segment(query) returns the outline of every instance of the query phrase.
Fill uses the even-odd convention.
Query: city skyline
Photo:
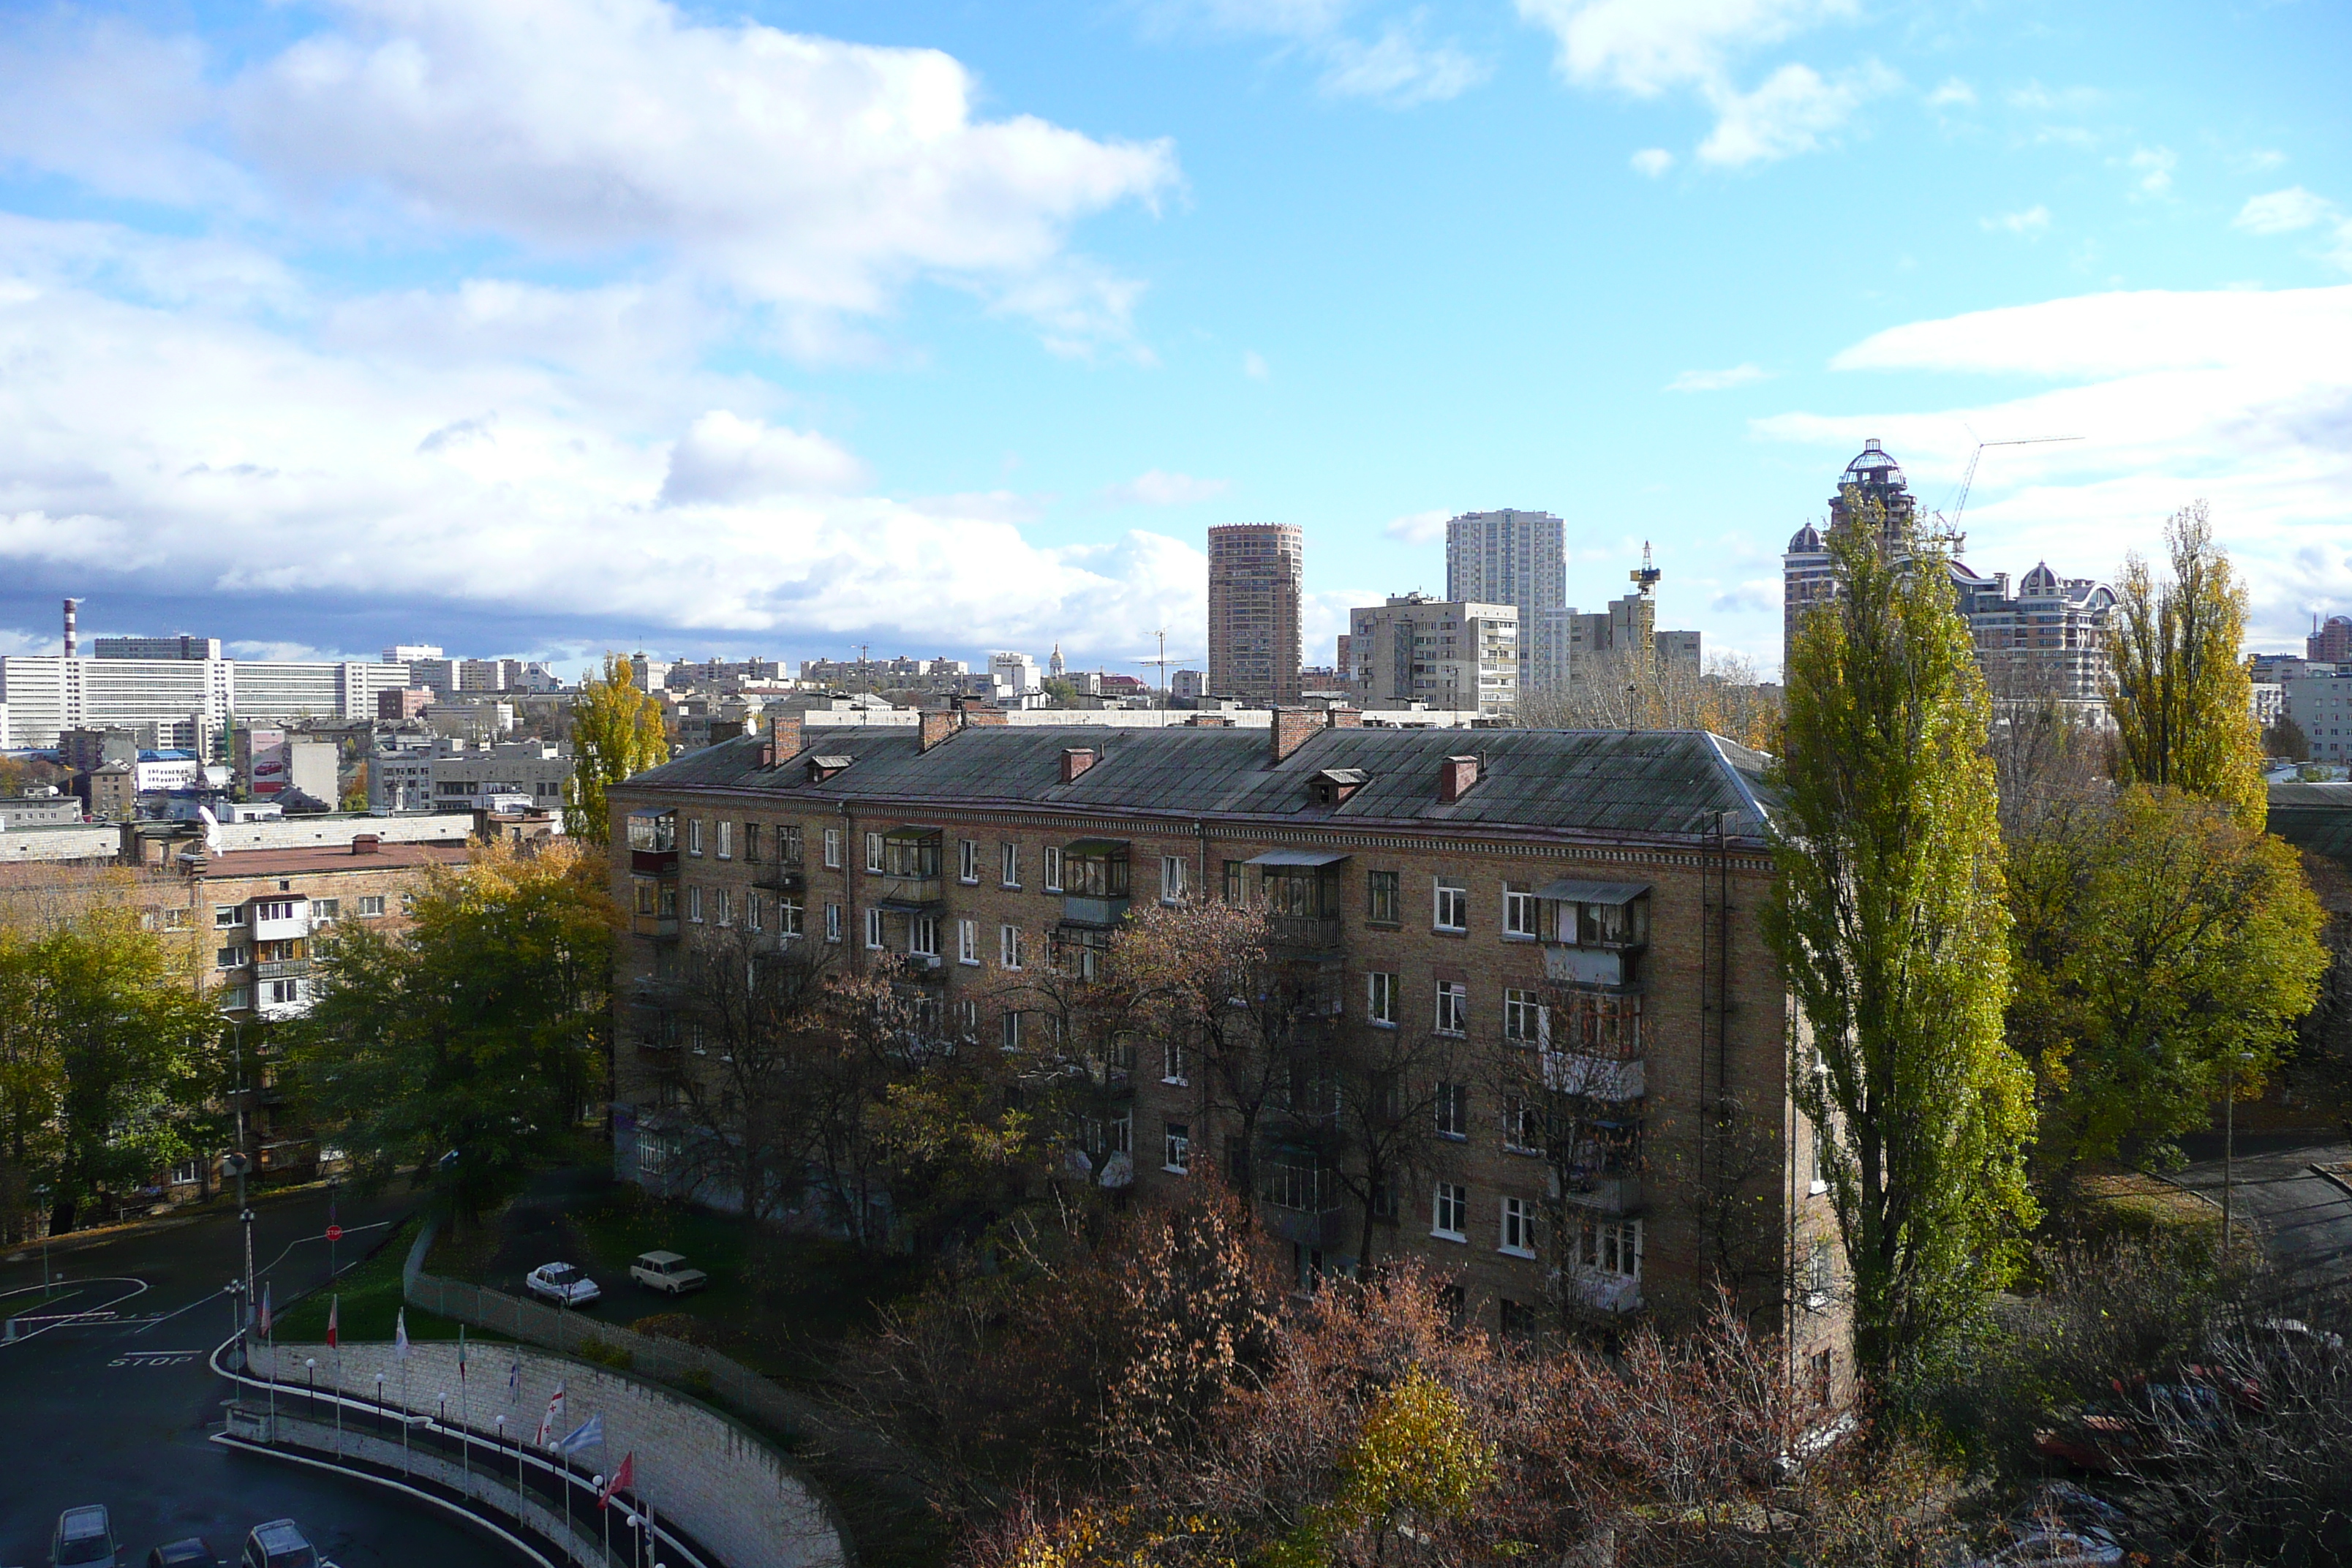
[[[23,112],[0,125],[0,340],[20,371],[0,393],[0,643],[45,646],[55,596],[86,595],[98,631],[236,625],[295,649],[363,653],[398,636],[576,660],[609,647],[836,657],[859,641],[924,653],[1050,645],[1087,664],[1142,656],[1153,629],[1201,625],[1208,525],[1263,519],[1299,525],[1315,542],[1301,605],[1307,647],[1322,649],[1349,605],[1444,583],[1430,546],[1450,515],[1510,506],[1566,519],[1570,603],[1598,602],[1646,538],[1711,646],[1773,662],[1779,552],[1864,435],[1901,450],[1926,505],[1948,497],[1979,439],[2081,435],[2081,443],[1987,453],[1968,521],[1977,553],[2007,562],[2063,536],[2070,571],[2105,578],[2200,495],[2252,585],[2257,644],[2290,647],[2314,612],[2352,606],[2352,568],[2329,534],[2352,508],[2352,473],[2330,417],[2352,378],[2352,137],[2334,73],[2347,22],[2322,7],[2146,17],[2120,7],[1635,6],[1618,0],[1240,7],[1201,0],[1043,0],[1014,16],[817,3],[721,13],[631,0],[514,13],[431,0],[407,6],[58,10],[0,38],[0,72]],[[647,103],[675,133],[642,138],[577,105]],[[761,99],[810,105],[805,120],[737,112]]]

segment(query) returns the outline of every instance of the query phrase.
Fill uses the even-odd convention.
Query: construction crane
[[[1979,440],[1966,468],[1948,517],[1941,511],[1936,513],[1938,533],[1949,539],[1956,550],[1964,538],[1960,526],[1976,472],[1984,451],[1990,447],[2074,442],[2086,439],[2080,436]]]
[[[1644,540],[1642,566],[1629,573],[1629,580],[1636,585],[1641,595],[1645,598],[1651,596],[1663,574],[1661,570],[1654,567],[1650,542]]]
[[[1165,652],[1166,632],[1162,627],[1154,633],[1158,642],[1159,653],[1154,657],[1136,659],[1132,661],[1147,666],[1158,666],[1160,679],[1159,682],[1160,697],[1159,706],[1163,715],[1162,723],[1169,700],[1167,668],[1171,662],[1181,664],[1200,656],[1184,655],[1170,656]]]

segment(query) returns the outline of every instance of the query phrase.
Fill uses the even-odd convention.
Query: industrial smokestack
[[[78,599],[68,597],[63,600],[63,652],[66,658],[77,658],[78,647],[77,621]]]

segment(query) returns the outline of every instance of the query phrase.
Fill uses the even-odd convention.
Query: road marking
[[[194,1359],[198,1352],[185,1352],[139,1351],[128,1352],[107,1363],[110,1367],[164,1367],[185,1363]]]

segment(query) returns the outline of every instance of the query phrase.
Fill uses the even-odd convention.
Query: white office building
[[[1566,668],[1565,648],[1554,649],[1553,640],[1565,633],[1564,520],[1549,512],[1502,510],[1465,513],[1449,521],[1447,527],[1447,601],[1510,605],[1517,611],[1520,663],[1516,680],[1523,689],[1544,684],[1553,670]]]
[[[1485,718],[1514,714],[1518,700],[1519,612],[1508,604],[1432,600],[1418,594],[1391,596],[1383,605],[1355,608],[1350,612],[1349,655],[1354,668],[1345,673],[1368,710],[1403,709],[1419,702],[1433,710],[1471,710]]]
[[[378,691],[405,687],[406,667],[363,662],[244,661],[215,658],[158,659],[0,657],[0,748],[52,748],[64,730],[153,727],[157,744],[208,753],[229,723],[276,723],[303,719],[373,720]]]

